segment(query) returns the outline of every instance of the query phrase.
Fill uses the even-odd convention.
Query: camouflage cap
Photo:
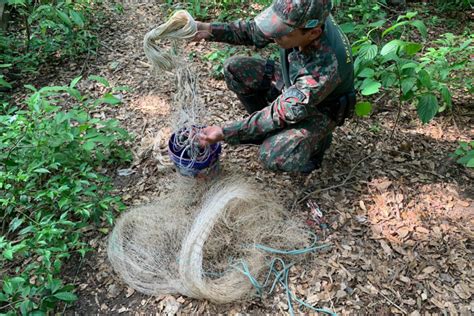
[[[276,38],[286,35],[295,29],[300,28],[313,28],[323,23],[328,15],[329,15],[332,7],[331,0],[274,0],[271,6],[258,15],[255,20],[257,26],[267,37]]]

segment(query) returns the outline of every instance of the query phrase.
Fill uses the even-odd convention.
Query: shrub
[[[77,77],[69,86],[44,87],[38,90],[31,86],[32,93],[25,101],[21,108],[4,105],[0,110],[0,215],[2,219],[0,230],[0,269],[4,270],[0,296],[0,312],[29,314],[34,311],[41,314],[53,309],[59,301],[70,302],[76,299],[71,285],[65,285],[59,277],[64,260],[76,253],[83,255],[89,250],[80,231],[93,224],[103,221],[112,224],[115,211],[123,208],[120,198],[111,196],[111,182],[106,173],[107,169],[130,159],[130,154],[120,144],[131,137],[115,120],[103,120],[93,117],[92,113],[103,103],[117,104],[121,101],[113,94],[116,89],[108,87],[108,93],[96,100],[80,93],[76,86],[81,77]],[[108,82],[102,77],[92,77],[107,86]]]

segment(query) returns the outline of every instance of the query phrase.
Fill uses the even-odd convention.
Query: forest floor
[[[342,315],[357,314],[407,314],[412,315],[429,314],[471,315],[474,311],[473,235],[474,231],[474,172],[459,165],[449,156],[458,147],[458,141],[474,139],[473,97],[459,90],[454,97],[454,112],[437,117],[429,125],[422,125],[413,109],[404,109],[396,127],[397,108],[388,92],[376,101],[374,113],[368,119],[354,119],[336,130],[333,143],[325,158],[322,168],[307,176],[267,171],[259,164],[256,146],[224,147],[221,158],[222,168],[230,173],[238,173],[261,184],[262,188],[292,210],[292,215],[305,221],[311,216],[303,198],[310,198],[321,206],[328,224],[327,228],[312,227],[321,239],[333,245],[329,250],[315,254],[290,270],[290,287],[305,301],[315,306],[324,307]],[[164,21],[165,6],[151,3],[132,4],[128,3],[121,14],[110,10],[109,20],[101,35],[101,45],[96,55],[86,57],[80,62],[68,62],[54,71],[44,69],[37,84],[63,84],[80,74],[102,75],[115,85],[127,85],[134,90],[123,95],[123,104],[95,114],[102,117],[115,117],[135,136],[136,142],[131,145],[135,155],[131,174],[116,176],[117,192],[130,207],[158,199],[169,191],[176,174],[172,168],[162,166],[156,158],[153,146],[159,135],[166,137],[170,132],[170,119],[173,109],[174,82],[171,77],[153,75],[143,52],[142,41],[147,31]],[[93,230],[86,232],[93,251],[84,259],[72,258],[66,278],[77,285],[79,300],[66,311],[79,314],[182,313],[288,313],[285,292],[281,289],[269,296],[227,305],[217,305],[180,296],[167,295],[154,297],[145,296],[128,287],[112,269],[107,259],[106,247],[107,235]],[[244,112],[234,94],[226,89],[225,82],[211,77],[211,63],[199,57],[226,46],[220,43],[185,43],[184,55],[194,55],[192,65],[199,76],[200,95],[209,112],[208,124],[219,124],[243,117]],[[93,93],[100,93],[100,85],[84,81],[81,88]],[[236,53],[247,54],[256,53],[250,48],[241,48]]]

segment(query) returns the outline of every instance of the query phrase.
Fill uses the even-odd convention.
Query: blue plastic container
[[[173,145],[175,142],[175,134],[173,133],[170,138],[168,145],[168,153],[171,159],[175,165],[179,173],[184,176],[193,177],[205,177],[210,175],[215,174],[219,171],[219,156],[221,152],[221,144],[219,143],[214,144],[210,145],[210,153],[208,157],[205,161],[193,162],[187,154],[183,150],[175,151]]]

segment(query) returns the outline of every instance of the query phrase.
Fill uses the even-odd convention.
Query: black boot
[[[327,136],[318,143],[318,148],[316,152],[314,153],[310,159],[313,164],[315,165],[315,169],[319,169],[321,167],[325,152],[331,146],[332,140],[332,133],[329,133]]]
[[[260,93],[262,94],[253,93],[255,94],[237,94],[238,97],[244,107],[249,114],[251,114],[262,109],[268,105],[268,103],[265,96],[265,92]]]

